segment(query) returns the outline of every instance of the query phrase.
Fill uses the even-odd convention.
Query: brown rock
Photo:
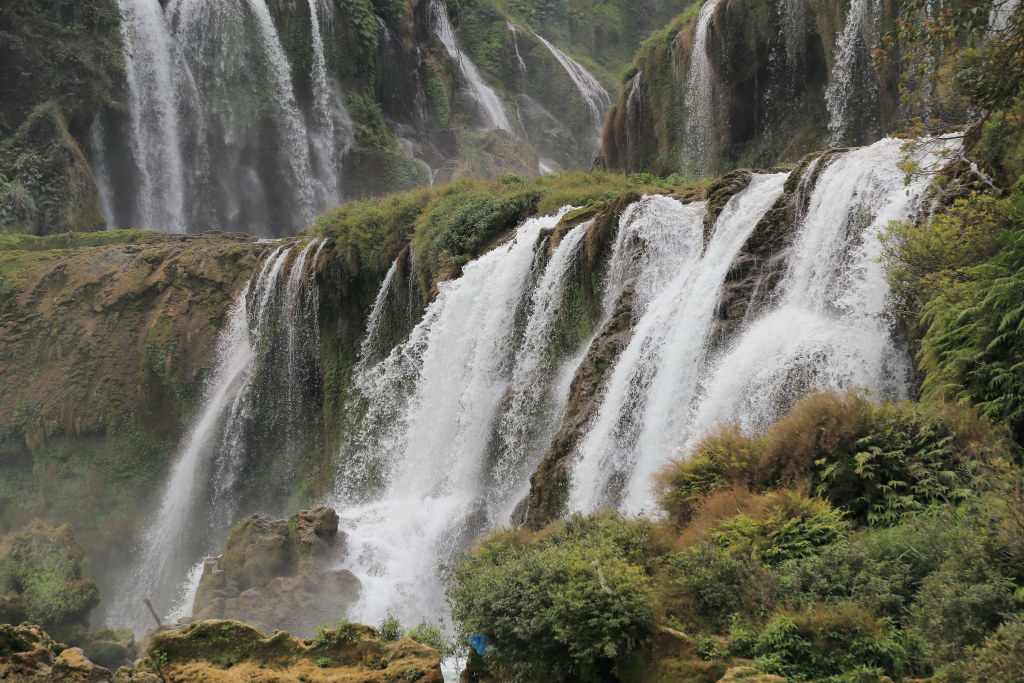
[[[741,681],[744,683],[786,683],[786,679],[775,675],[762,673],[751,667],[743,666],[729,668],[724,675],[719,681],[719,683],[737,683]]]

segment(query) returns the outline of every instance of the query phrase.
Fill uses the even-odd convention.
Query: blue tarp
[[[469,642],[479,655],[485,655],[490,650],[489,643],[489,636],[482,634],[474,634],[469,637]]]

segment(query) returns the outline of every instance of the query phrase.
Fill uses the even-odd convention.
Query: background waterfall
[[[308,94],[298,92],[278,31],[264,0],[172,0],[164,8],[158,0],[120,0],[123,18],[129,109],[126,115],[108,110],[94,128],[91,163],[106,177],[104,206],[110,227],[195,232],[215,228],[269,235],[293,234],[324,209],[339,202],[343,195],[340,177],[341,162],[353,139],[353,127],[326,64],[320,21],[334,22],[332,4],[309,0],[312,60]],[[129,128],[127,146],[121,141],[120,130]]]
[[[871,61],[869,46],[876,43],[872,37],[875,0],[852,0],[845,21],[843,30],[838,38],[830,82],[826,89],[825,98],[829,116],[829,144],[836,146],[847,144],[860,144],[866,136],[869,140],[877,137],[877,107],[878,87]]]
[[[482,75],[475,65],[460,47],[449,20],[444,4],[439,0],[430,0],[429,8],[430,28],[441,41],[444,47],[457,66],[463,87],[468,95],[476,102],[483,118],[485,129],[500,129],[512,133],[512,127],[506,112],[504,104],[494,89],[487,85]]]
[[[683,167],[699,175],[706,174],[711,170],[711,131],[714,123],[713,116],[711,67],[707,49],[708,28],[720,0],[707,0],[701,8],[695,25],[687,71],[684,104],[686,113],[683,155]]]

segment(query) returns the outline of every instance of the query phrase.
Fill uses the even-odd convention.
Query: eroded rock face
[[[0,680],[24,683],[54,683],[59,681],[69,683],[108,683],[114,679],[110,671],[91,662],[79,648],[66,648],[55,642],[41,627],[24,624],[20,626],[0,625]]]
[[[330,569],[331,562],[343,551],[345,535],[338,530],[338,517],[334,509],[324,507],[297,513],[287,520],[275,520],[263,515],[253,515],[239,522],[231,531],[222,556],[207,561],[193,606],[193,619],[198,620],[230,618],[246,622],[266,631],[277,629],[303,635],[312,635],[321,624],[337,622],[359,595],[360,583],[350,571]]]
[[[358,682],[365,683],[397,683],[407,681],[426,683],[443,683],[440,658],[433,649],[407,638],[397,641],[384,641],[373,627],[347,623],[321,632],[316,639],[301,640],[281,631],[267,637],[251,626],[233,621],[212,620],[190,624],[177,632],[160,634],[154,638],[147,657],[137,669],[122,669],[118,671],[116,683],[149,683],[156,680],[171,682],[205,681],[210,682],[256,681],[280,683]],[[158,679],[143,677],[158,674]]]

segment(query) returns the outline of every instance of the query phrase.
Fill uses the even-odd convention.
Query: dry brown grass
[[[808,395],[795,405],[787,415],[777,422],[768,434],[755,477],[756,482],[760,487],[794,485],[809,478],[814,461],[826,454],[837,455],[853,447],[863,430],[865,409],[869,404],[865,398],[853,392],[838,393],[816,392]]]

